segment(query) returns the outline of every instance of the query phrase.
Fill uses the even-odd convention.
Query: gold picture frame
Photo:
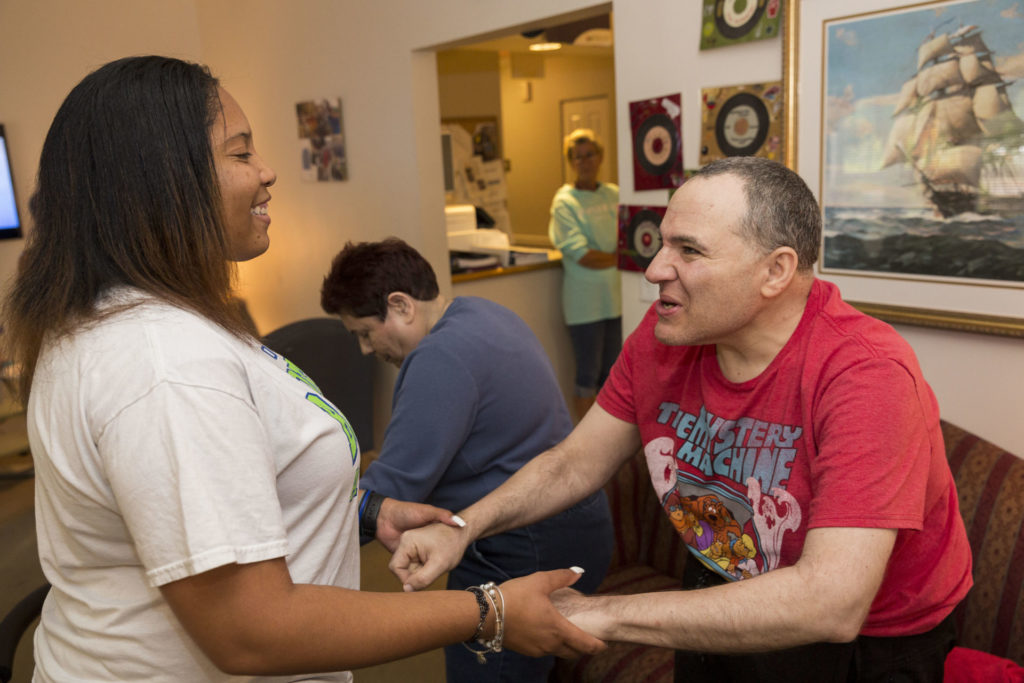
[[[821,198],[821,159],[826,143],[823,127],[824,47],[826,21],[843,19],[951,4],[949,0],[934,0],[916,3],[894,0],[861,0],[854,11],[846,0],[786,0],[783,31],[784,157],[786,165],[798,172]],[[1024,310],[1024,290],[969,284],[937,282],[924,279],[908,282],[859,275],[833,276],[852,305],[868,314],[894,324],[905,324],[968,332],[1024,338],[1024,318],[1018,317],[1017,312]],[[935,309],[931,303],[938,299],[955,304],[955,310]]]

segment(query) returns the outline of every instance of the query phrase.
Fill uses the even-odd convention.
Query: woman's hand
[[[606,649],[607,645],[602,641],[588,634],[565,619],[551,602],[551,594],[573,584],[581,575],[574,570],[563,569],[536,573],[508,581],[500,585],[505,604],[504,612],[505,620],[504,647],[529,656],[554,655],[565,658],[575,658],[585,654],[594,654]]]
[[[422,527],[437,522],[453,527],[460,527],[461,525],[450,511],[425,504],[401,501],[391,498],[385,498],[378,513],[377,522],[376,538],[393,554],[398,547],[401,535],[405,531]]]

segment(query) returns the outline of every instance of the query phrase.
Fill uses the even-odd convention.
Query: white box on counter
[[[446,230],[448,234],[477,230],[477,226],[476,207],[471,204],[459,204],[445,206]]]

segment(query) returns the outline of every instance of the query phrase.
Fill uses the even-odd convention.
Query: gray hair
[[[795,250],[798,257],[798,271],[809,271],[818,257],[822,228],[822,218],[819,206],[812,192],[800,176],[782,164],[765,158],[749,156],[736,156],[717,160],[701,168],[694,178],[707,178],[720,175],[733,175],[743,180],[747,209],[740,226],[741,234],[753,240],[767,253],[781,246],[786,246]]]

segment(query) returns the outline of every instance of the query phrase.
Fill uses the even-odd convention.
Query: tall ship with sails
[[[916,73],[902,86],[893,115],[894,120],[884,152],[882,168],[904,163],[911,166],[926,198],[944,218],[968,212],[1024,214],[1024,166],[1021,162],[1024,146],[1024,122],[1014,112],[1006,89],[1012,84],[996,70],[993,53],[983,39],[981,29],[969,24],[953,32],[931,34],[918,47]]]

